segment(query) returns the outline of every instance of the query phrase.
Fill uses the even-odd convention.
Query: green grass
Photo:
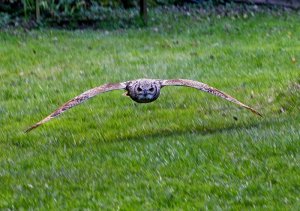
[[[300,208],[300,75],[300,19],[298,14],[258,14],[244,18],[225,17],[220,19],[210,16],[205,17],[187,16],[182,13],[174,14],[169,13],[147,28],[109,31],[70,31],[43,29],[25,33],[19,30],[0,31],[0,209],[69,209],[74,208],[138,210],[158,210],[162,209],[189,210],[244,209],[295,210]],[[109,82],[124,81],[143,77],[156,78],[187,78],[205,82],[226,92],[263,113],[264,117],[260,118],[234,104],[196,90],[180,87],[164,88],[159,99],[151,104],[137,104],[121,95],[123,91],[116,91],[98,96],[68,111],[58,118],[27,134],[22,133],[24,129],[43,118],[67,100],[90,88]]]

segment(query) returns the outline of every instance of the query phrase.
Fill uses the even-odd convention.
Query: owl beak
[[[146,96],[147,94],[147,90],[143,90],[143,95]]]

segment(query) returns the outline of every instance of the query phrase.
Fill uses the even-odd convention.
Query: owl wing
[[[215,88],[201,82],[191,80],[183,79],[173,79],[171,80],[163,80],[161,81],[161,85],[162,87],[167,86],[185,86],[195,88],[197,89],[211,94],[222,98],[229,101],[237,104],[247,109],[260,116],[262,116],[261,114],[252,108],[242,103],[236,99],[225,93]]]
[[[75,97],[64,104],[48,116],[30,127],[25,131],[26,133],[49,121],[53,118],[54,118],[71,108],[95,96],[102,93],[115,90],[124,89],[126,88],[126,81],[122,83],[107,84],[100,86],[96,87],[85,92]]]

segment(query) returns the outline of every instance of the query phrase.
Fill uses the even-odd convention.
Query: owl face
[[[147,103],[151,102],[155,100],[159,97],[160,91],[160,85],[157,81],[153,80],[146,79],[142,79],[140,80],[134,81],[130,84],[129,84],[127,88],[128,91],[127,95],[128,95],[135,101],[141,103]]]

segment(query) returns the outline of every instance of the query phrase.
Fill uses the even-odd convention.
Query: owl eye
[[[141,91],[143,90],[139,87],[138,86],[137,91],[141,92],[139,91]]]
[[[152,87],[148,90],[151,92],[155,91],[154,90],[154,88]]]

